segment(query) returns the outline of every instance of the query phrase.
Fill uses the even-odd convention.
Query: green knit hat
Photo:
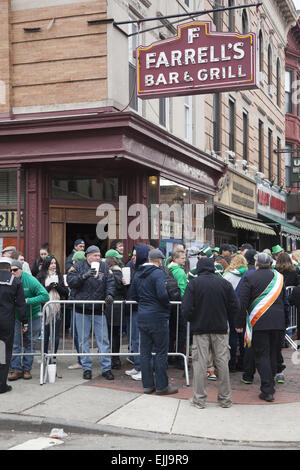
[[[213,253],[211,247],[207,246],[208,247],[204,247],[200,250],[199,254],[207,256],[208,258],[212,258],[213,257]]]
[[[108,250],[105,254],[105,258],[114,257],[120,259],[124,258],[123,257],[117,250],[112,249]]]
[[[272,255],[277,254],[284,251],[284,249],[279,245],[275,245],[277,246],[272,247]]]
[[[81,261],[86,259],[86,257],[84,251],[76,251],[76,254],[75,252],[72,258],[72,261],[77,261],[75,262]]]

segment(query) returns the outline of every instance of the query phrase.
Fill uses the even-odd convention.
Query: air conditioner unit
[[[258,74],[259,83],[262,84],[264,83],[264,72],[261,72],[261,70]]]
[[[275,95],[274,94],[274,86],[272,85],[268,85],[268,94],[271,96]]]

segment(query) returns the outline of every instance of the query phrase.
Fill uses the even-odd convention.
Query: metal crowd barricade
[[[44,306],[42,312],[43,319],[42,323],[41,348],[40,384],[43,385],[47,379],[47,365],[60,357],[108,356],[112,357],[116,356],[123,357],[140,356],[140,350],[139,346],[140,340],[137,336],[136,311],[137,302],[133,301],[114,301],[110,308],[105,307],[105,301],[92,301],[72,300],[62,301],[48,301]],[[178,346],[180,330],[180,312],[181,302],[169,302],[176,307],[176,326],[174,351],[168,353],[168,356],[182,357],[183,361],[186,381],[186,385],[190,386],[188,368],[190,341],[190,332],[189,323],[187,323],[185,342],[185,353],[179,351]],[[102,332],[106,322],[110,345],[110,352],[99,352],[99,347],[95,353],[96,345],[94,340],[95,334],[95,315],[100,315],[94,311],[97,306],[100,307]],[[83,346],[80,351],[79,344],[84,342],[84,323],[86,315],[91,315],[91,330],[88,341],[90,352],[83,353]],[[72,342],[66,335],[66,314],[68,306],[71,306],[72,327],[70,333],[72,337]],[[82,337],[79,339],[75,318],[77,305],[82,311]],[[116,326],[118,331],[118,351],[113,353],[114,335],[116,332]],[[114,317],[116,315],[115,307],[118,307],[120,320],[117,325],[114,324]],[[45,334],[49,335],[49,350],[46,352],[44,347],[45,343]],[[53,306],[60,305],[60,315]],[[125,322],[126,324],[126,335],[127,341],[124,340]],[[110,321],[107,321],[107,313],[109,313]],[[76,341],[76,332],[77,334],[78,344]],[[61,329],[63,333],[59,337]],[[101,338],[103,343],[103,333]]]
[[[293,349],[297,350],[297,341],[294,341],[293,338],[294,334],[297,332],[298,325],[297,316],[297,310],[296,306],[294,306],[290,305],[289,324],[287,328],[286,329],[285,339]],[[286,288],[287,294],[289,297],[292,292],[294,288],[294,286],[290,286]]]
[[[15,327],[14,344],[12,355],[12,357],[21,357],[21,364],[23,365],[24,356],[41,357],[41,350],[39,347],[41,337],[42,323],[42,319],[43,313],[39,312],[35,323],[34,320],[32,310],[32,305],[29,305],[30,311],[28,322],[28,326],[27,333],[23,334],[22,330],[22,326],[20,321],[16,321]],[[19,331],[15,331],[18,327]]]

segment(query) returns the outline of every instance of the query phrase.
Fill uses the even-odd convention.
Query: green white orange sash
[[[266,288],[253,302],[249,308],[246,321],[246,328],[244,341],[244,345],[250,347],[252,338],[252,331],[255,324],[261,317],[273,304],[279,296],[282,290],[283,284],[283,276],[278,272],[274,270],[274,276],[272,280]]]

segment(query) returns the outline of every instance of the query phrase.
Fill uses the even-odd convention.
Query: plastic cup
[[[48,379],[49,383],[55,383],[56,377],[56,364],[48,364],[47,369],[48,375]]]

